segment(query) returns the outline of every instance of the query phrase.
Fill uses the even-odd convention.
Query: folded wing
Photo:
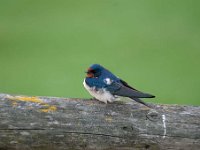
[[[137,98],[152,98],[156,97],[150,94],[141,92],[132,88],[126,86],[117,82],[113,82],[110,86],[107,87],[112,94],[115,95],[127,97],[134,98],[134,97]]]
[[[139,99],[140,98],[152,98],[156,97],[150,94],[141,92],[135,89],[128,85],[125,81],[121,80],[121,82],[112,82],[112,84],[106,88],[111,92],[111,94],[119,96],[128,97],[136,101],[149,107],[146,103]]]

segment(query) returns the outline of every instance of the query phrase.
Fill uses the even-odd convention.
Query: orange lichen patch
[[[52,112],[57,110],[57,107],[56,106],[52,106],[44,102],[39,98],[38,97],[34,97],[18,96],[9,96],[11,95],[7,96],[8,99],[9,97],[9,99],[14,101],[13,103],[12,101],[12,106],[14,107],[18,105],[17,101],[23,101],[27,102],[38,103],[43,107],[46,107],[42,109],[39,110],[42,112]],[[33,108],[32,106],[30,107],[26,107],[29,109]]]
[[[41,103],[42,106],[44,106],[48,107],[50,105],[46,103]]]
[[[48,108],[44,109],[39,109],[43,112],[52,112],[57,110],[57,107],[55,106],[49,106]]]
[[[18,103],[14,101],[13,103],[12,101],[12,106],[14,107],[18,105]]]
[[[44,102],[40,99],[36,97],[29,97],[15,96],[17,97],[13,97],[17,100],[24,101],[38,103],[42,103]]]

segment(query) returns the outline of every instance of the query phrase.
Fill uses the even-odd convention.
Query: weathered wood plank
[[[17,96],[6,94],[0,94],[0,150],[9,149],[18,149],[22,150],[33,149],[96,149],[116,149],[125,150],[150,149],[154,150],[159,149],[190,149],[194,150],[200,148],[200,107],[191,106],[169,105],[151,105],[155,109],[150,109],[144,106],[134,102],[128,103],[121,103],[117,102],[112,104],[105,104],[94,100],[74,99],[51,97],[37,97]]]

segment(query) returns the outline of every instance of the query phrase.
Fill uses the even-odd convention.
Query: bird
[[[115,101],[117,98],[122,97],[127,97],[135,101],[148,107],[150,107],[149,105],[140,99],[141,98],[154,98],[155,96],[150,94],[139,91],[134,88],[128,84],[128,83],[116,76],[108,70],[101,65],[99,64],[92,64],[87,70],[85,73],[86,73],[86,77],[84,79],[83,84],[86,90],[96,99],[107,104],[107,103],[111,103]]]

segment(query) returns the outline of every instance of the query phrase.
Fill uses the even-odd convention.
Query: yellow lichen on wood
[[[147,110],[150,110],[151,108],[144,106],[140,108],[142,109],[140,110],[145,110],[143,111]]]
[[[33,97],[21,96],[12,96],[8,95],[7,98],[9,98],[11,100],[20,101],[24,101],[38,103],[43,103],[43,101],[37,97]]]
[[[43,112],[52,112],[57,110],[57,107],[55,106],[49,106],[48,108],[44,109],[39,109]]]
[[[112,122],[112,120],[113,120],[111,116],[106,116],[105,119],[107,122]]]
[[[19,101],[30,102],[34,103],[38,103],[42,106],[47,108],[38,109],[42,112],[52,112],[57,110],[57,107],[56,106],[52,106],[42,101],[43,100],[37,97],[33,97],[21,96],[9,96],[11,95],[7,96],[7,98],[10,98],[8,99],[15,101],[11,103],[13,104],[12,105],[13,107],[17,106],[18,103],[16,102]],[[29,108],[30,110],[30,107]]]
[[[12,106],[14,107],[18,105],[18,103],[14,101],[13,103],[12,101]]]
[[[19,96],[15,97],[17,100],[31,102],[38,103],[42,103],[44,102],[40,99],[36,97],[26,97]]]

